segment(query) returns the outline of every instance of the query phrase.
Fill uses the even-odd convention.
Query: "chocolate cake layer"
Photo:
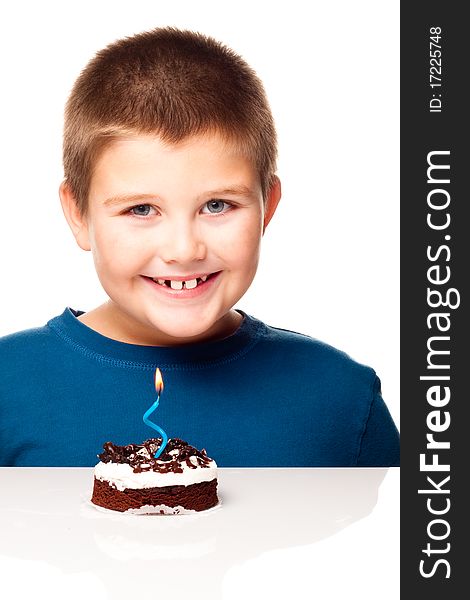
[[[179,506],[187,510],[202,511],[218,505],[217,490],[217,479],[185,486],[181,485],[136,489],[127,488],[122,491],[118,490],[107,482],[95,478],[92,501],[95,505],[121,512],[131,509],[138,509],[144,506],[156,506],[163,505],[173,508]]]

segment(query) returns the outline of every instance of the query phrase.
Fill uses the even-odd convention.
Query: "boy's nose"
[[[160,257],[166,262],[176,262],[184,264],[199,260],[203,260],[206,256],[206,246],[197,230],[197,227],[186,224],[180,221],[171,227],[168,227],[164,237],[160,239]]]

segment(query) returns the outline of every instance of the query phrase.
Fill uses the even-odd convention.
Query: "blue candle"
[[[166,446],[168,441],[168,437],[166,433],[157,425],[151,421],[148,418],[156,409],[158,407],[161,393],[163,390],[163,380],[159,368],[157,368],[155,374],[155,388],[157,392],[157,398],[151,407],[147,410],[143,416],[143,420],[145,424],[151,427],[157,431],[161,435],[162,439],[162,443],[158,451],[155,453],[154,458],[157,459],[161,455],[164,450]]]

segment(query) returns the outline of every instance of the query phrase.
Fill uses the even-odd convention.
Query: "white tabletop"
[[[161,598],[203,600],[267,598],[369,599],[396,600],[399,596],[399,469],[284,469],[219,469],[219,494],[221,506],[205,513],[181,516],[140,516],[101,512],[89,503],[94,475],[91,468],[0,468],[0,577],[2,588],[15,589],[14,600],[26,598],[70,599],[155,600]]]

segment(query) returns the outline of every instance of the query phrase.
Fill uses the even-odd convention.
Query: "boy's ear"
[[[274,214],[281,198],[281,183],[278,177],[274,175],[274,182],[271,188],[266,201],[264,214],[263,235],[266,228]]]
[[[91,250],[87,220],[80,214],[76,200],[66,180],[60,184],[59,193],[62,207],[65,217],[80,248],[87,251]]]

